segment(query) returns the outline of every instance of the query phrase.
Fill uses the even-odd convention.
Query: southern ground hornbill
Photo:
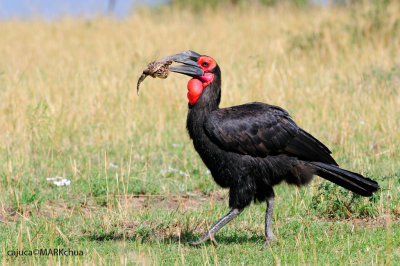
[[[189,109],[187,119],[187,129],[195,147],[201,158],[210,171],[217,184],[225,188],[229,188],[229,204],[231,211],[213,225],[207,233],[200,239],[189,244],[197,245],[209,239],[215,243],[214,234],[230,221],[236,217],[253,201],[259,202],[266,201],[265,234],[267,242],[275,239],[272,229],[272,222],[274,199],[273,187],[283,181],[299,186],[309,183],[314,175],[318,175],[351,191],[363,196],[370,196],[380,188],[376,182],[359,174],[339,168],[327,147],[311,135],[296,125],[285,110],[279,107],[262,103],[256,102],[225,108],[219,108],[221,93],[221,74],[220,69],[215,60],[208,56],[201,55],[192,51],[186,51],[157,61],[160,65],[158,72],[147,69],[142,76],[140,82],[147,75],[166,77],[169,71],[175,72],[191,76],[188,86]],[[174,60],[182,65],[168,67]]]

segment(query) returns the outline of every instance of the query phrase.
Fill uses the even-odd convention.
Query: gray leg
[[[218,245],[214,238],[214,235],[224,226],[229,222],[238,216],[243,210],[244,209],[232,209],[232,210],[217,222],[212,226],[208,232],[203,235],[200,239],[196,241],[191,242],[187,243],[192,246],[198,245],[210,239],[214,244],[214,245]]]
[[[264,243],[273,241],[276,239],[273,233],[272,227],[273,211],[274,202],[274,198],[273,196],[267,199],[267,205],[265,219],[265,232],[266,240]]]

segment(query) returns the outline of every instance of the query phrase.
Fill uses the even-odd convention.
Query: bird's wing
[[[337,165],[335,161],[330,155],[330,150],[318,140],[308,133],[297,126],[295,122],[291,119],[287,111],[279,107],[255,102],[251,103],[217,110],[212,112],[209,116],[204,125],[207,134],[213,142],[223,149],[229,151],[256,157],[264,157],[268,155],[286,154],[298,157],[303,160],[323,162]]]

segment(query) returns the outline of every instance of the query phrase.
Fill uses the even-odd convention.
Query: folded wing
[[[269,155],[286,154],[297,157],[302,160],[320,162],[337,165],[335,161],[330,155],[330,150],[318,140],[308,133],[297,126],[295,122],[291,119],[287,111],[279,107],[256,102],[233,107],[220,109],[211,113],[204,125],[207,135],[219,146],[225,150],[255,157],[264,157]]]

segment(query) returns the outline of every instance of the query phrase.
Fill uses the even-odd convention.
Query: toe
[[[218,244],[216,240],[215,240],[213,236],[211,239],[210,237],[210,240],[213,244],[214,246],[218,246]]]
[[[269,235],[271,236],[267,236],[265,240],[263,242],[262,246],[266,246],[268,244],[272,243],[276,241],[276,237],[273,235]]]
[[[205,241],[198,240],[196,241],[192,241],[187,243],[191,246],[197,246],[203,243]]]

